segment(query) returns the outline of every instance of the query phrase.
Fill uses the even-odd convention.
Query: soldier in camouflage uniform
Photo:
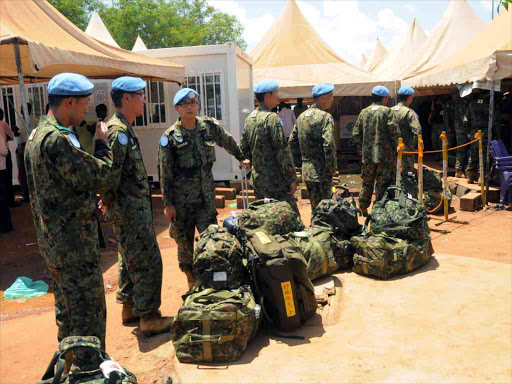
[[[214,118],[203,118],[197,117],[199,106],[199,95],[195,90],[188,88],[183,88],[175,95],[174,102],[175,107],[180,116],[177,122],[165,131],[161,139],[158,153],[160,178],[166,217],[170,223],[170,236],[175,239],[178,246],[178,257],[180,269],[185,273],[190,289],[196,282],[192,272],[195,228],[200,233],[207,229],[210,224],[217,224],[217,211],[215,205],[215,189],[212,168],[215,161],[215,145],[220,146],[242,163],[243,156],[237,144],[231,135]]]
[[[488,132],[490,99],[488,94],[485,95],[477,93],[473,89],[474,95],[469,101],[464,121],[466,125],[466,132],[469,140],[474,140],[477,132],[481,130],[483,134],[484,166],[484,174],[486,171],[486,158],[487,138]],[[478,142],[476,142],[471,145],[468,162],[466,169],[466,176],[469,183],[475,183],[478,179],[479,169],[479,151]],[[496,107],[494,110],[494,120],[493,127],[497,127],[499,120],[499,112]]]
[[[448,145],[449,148],[454,147],[455,139],[456,136],[455,131],[455,113],[456,93],[452,92],[450,95],[450,99],[443,104],[443,117],[444,131],[447,133]]]
[[[398,131],[393,121],[393,113],[391,109],[385,106],[389,99],[389,90],[383,86],[376,86],[372,91],[373,103],[368,107],[362,110],[353,129],[353,137],[354,141],[362,153],[362,185],[358,200],[359,207],[365,216],[367,213],[367,209],[370,204],[375,183],[376,197],[377,200],[381,199],[388,186],[392,184],[395,176],[398,138]]]
[[[299,212],[294,195],[297,187],[296,178],[296,172],[290,149],[283,132],[282,121],[276,113],[270,112],[278,103],[278,92],[279,84],[274,81],[263,81],[253,86],[256,98],[260,104],[246,119],[240,146],[245,158],[249,159],[252,163],[251,182],[255,192],[256,199],[271,198],[282,201],[287,201],[299,215]]]
[[[337,169],[337,158],[333,135],[334,127],[334,122],[330,113],[326,111],[332,106],[334,85],[330,83],[324,83],[314,87],[312,92],[314,99],[314,104],[299,116],[289,140],[290,147],[294,156],[302,155],[302,174],[308,189],[312,212],[320,201],[331,197],[332,177]]]
[[[31,205],[40,251],[50,273],[55,299],[56,320],[58,327],[58,340],[71,336],[97,336],[101,342],[101,348],[105,351],[106,306],[98,240],[97,222],[94,215],[96,208],[93,193],[109,185],[111,176],[112,154],[107,144],[107,129],[104,123],[98,123],[94,137],[94,154],[89,154],[83,150],[71,127],[79,125],[87,109],[87,104],[94,85],[83,76],[64,72],[51,79],[48,86],[48,93],[50,109],[47,116],[42,117],[37,128],[32,131],[26,146],[25,161]],[[75,353],[75,365],[82,370],[94,367],[95,358],[83,350]],[[70,368],[71,354],[66,357],[66,372]]]
[[[461,96],[456,96],[454,107],[455,132],[456,136],[456,142],[457,146],[459,146],[468,143],[468,137],[466,131],[465,124],[465,118],[467,111],[467,100],[460,97]],[[456,177],[464,177],[464,171],[467,164],[469,149],[468,147],[464,147],[457,150],[456,155]]]
[[[147,83],[140,78],[122,77],[113,81],[111,96],[117,112],[107,123],[109,131],[109,144],[113,152],[113,161],[112,180],[110,190],[102,194],[102,202],[107,208],[113,223],[115,232],[119,242],[118,273],[119,284],[116,298],[117,302],[123,304],[122,321],[124,325],[140,320],[140,330],[147,336],[169,330],[173,318],[162,317],[159,311],[161,303],[162,269],[162,260],[155,233],[153,223],[151,192],[137,137],[132,126],[133,121],[144,112],[144,90]]]
[[[401,87],[398,92],[398,97],[399,103],[395,106],[391,108],[393,112],[396,126],[397,124],[398,131],[398,135],[403,139],[405,151],[412,152],[417,151],[418,145],[418,135],[422,133],[420,122],[418,116],[415,111],[409,108],[413,100],[414,90],[410,87]],[[402,158],[402,176],[404,177],[409,173],[415,173],[414,165],[415,161],[415,155],[404,154]]]

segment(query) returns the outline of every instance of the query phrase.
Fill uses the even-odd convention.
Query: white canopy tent
[[[376,45],[372,55],[369,58],[364,69],[372,73],[374,69],[379,62],[386,56],[387,52],[387,51],[380,41],[381,40],[377,39]]]
[[[145,44],[141,38],[140,35],[138,35],[135,43],[132,49],[132,52],[141,51],[147,51],[147,48]]]
[[[104,43],[112,46],[117,48],[121,48],[113,38],[106,27],[98,13],[94,11],[90,19],[87,27],[85,31],[86,34]]]

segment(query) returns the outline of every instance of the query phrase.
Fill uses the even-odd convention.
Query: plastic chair
[[[498,174],[500,179],[500,206],[502,207],[505,203],[505,199],[507,199],[509,203],[512,203],[512,156],[509,155],[502,141],[493,140],[491,143],[491,155],[494,160],[494,167]]]

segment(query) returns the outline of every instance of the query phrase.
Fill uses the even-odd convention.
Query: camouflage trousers
[[[464,147],[456,150],[456,161],[455,168],[460,171],[464,171],[466,164],[467,166],[468,154],[468,147]],[[469,140],[466,132],[462,126],[460,127],[456,126],[456,136],[457,146],[459,146],[467,143]]]
[[[473,170],[478,173],[480,169],[479,156],[479,147],[478,141],[470,145],[468,162],[466,170]],[[487,140],[487,130],[483,130],[483,154],[484,168],[484,172],[486,172],[486,168],[487,164],[486,160]],[[474,134],[471,134],[471,137],[474,137]]]
[[[363,163],[361,176],[362,182],[361,190],[359,196],[359,208],[368,208],[371,202],[374,186],[375,184],[376,195],[376,199],[380,200],[389,186],[394,183],[396,167],[394,166],[397,162],[391,162],[390,164],[386,163],[387,164],[379,163],[378,164],[372,163]]]
[[[194,247],[194,239],[196,227],[199,233],[207,229],[210,224],[217,224],[216,212],[207,208],[210,204],[200,203],[195,204],[178,204],[175,206],[176,210],[176,221],[170,224],[169,230],[170,236],[176,241],[178,248],[178,254],[179,268],[184,272],[192,270]]]
[[[309,194],[309,199],[311,203],[311,208],[313,212],[314,210],[321,200],[330,199],[332,194],[332,182],[330,179],[325,181],[319,182],[305,181],[306,186]]]
[[[134,304],[133,313],[137,316],[142,317],[158,310],[161,304],[162,270],[163,270],[161,254],[157,242],[152,220],[133,221],[127,219],[122,223],[113,224],[119,242],[118,267],[118,288],[116,299],[118,303]]]
[[[442,141],[440,137],[441,134],[444,128],[444,124],[432,124],[431,127],[431,138],[432,146],[433,150],[441,150],[442,148]],[[436,154],[436,158],[440,156]]]
[[[105,351],[106,327],[106,318],[107,313],[101,264],[99,261],[95,263],[78,264],[65,268],[55,268],[48,266],[48,271],[50,272],[55,301],[56,323],[58,327],[58,342],[69,336],[97,336],[101,343],[101,348]],[[87,351],[79,351],[74,352],[75,359],[74,364],[83,370],[94,368],[95,355]]]

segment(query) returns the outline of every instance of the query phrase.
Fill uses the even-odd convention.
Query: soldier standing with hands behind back
[[[180,117],[176,123],[164,132],[161,138],[158,155],[159,161],[159,172],[164,204],[164,212],[167,219],[170,223],[170,236],[175,239],[178,246],[178,254],[179,266],[186,276],[189,288],[193,287],[195,283],[195,278],[192,273],[195,228],[200,234],[211,224],[217,224],[217,211],[215,205],[215,189],[212,168],[216,159],[215,152],[215,145],[222,147],[248,168],[248,162],[242,163],[244,159],[238,145],[231,135],[222,127],[216,119],[207,117],[203,118],[197,117],[199,109],[199,94],[194,90],[187,87],[177,92],[174,98],[174,106]]]
[[[302,155],[302,172],[310,197],[312,212],[320,201],[331,197],[332,177],[337,169],[337,157],[333,134],[334,128],[334,122],[332,116],[327,110],[331,107],[334,100],[333,94],[334,86],[331,82],[315,85],[312,91],[314,103],[311,107],[300,115],[290,137],[289,142],[292,153]]]

